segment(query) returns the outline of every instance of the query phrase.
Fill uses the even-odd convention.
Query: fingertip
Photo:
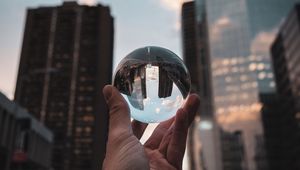
[[[183,108],[179,108],[177,111],[175,119],[176,122],[176,119],[180,118],[184,118],[185,114],[186,114],[184,109]]]
[[[112,95],[113,86],[111,85],[106,85],[103,89],[102,91],[105,99],[106,99],[107,102],[109,99]]]
[[[193,93],[194,94],[190,94],[183,108],[185,112],[190,113],[188,114],[192,113],[196,113],[200,104],[200,98],[197,94]]]
[[[130,120],[130,111],[127,103],[120,93],[119,93],[118,89],[111,85],[106,85],[103,89],[103,94],[107,104],[109,111],[109,138],[114,138],[121,135],[122,133],[126,132],[126,133],[131,131]]]
[[[183,125],[188,127],[191,122],[193,121],[196,114],[197,113],[200,102],[200,99],[198,95],[196,94],[190,94],[188,97],[186,102],[183,108],[178,109],[177,113],[176,114],[176,118],[175,123],[176,121],[177,126]]]
[[[188,100],[192,105],[194,105],[199,106],[200,102],[200,98],[199,95],[195,94],[197,93],[193,93],[189,95]]]

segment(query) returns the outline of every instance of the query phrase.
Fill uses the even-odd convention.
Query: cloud
[[[175,31],[180,31],[181,27],[181,20],[179,19],[177,19],[174,26]]]
[[[177,12],[175,13],[180,13],[181,8],[182,4],[186,1],[182,0],[159,0],[160,5],[166,9],[169,10]]]
[[[252,54],[264,55],[268,55],[269,53],[270,47],[274,40],[275,40],[278,30],[279,29],[273,29],[269,31],[263,31],[257,34],[255,38],[252,40],[251,45],[251,50]]]
[[[97,4],[97,1],[95,0],[79,0],[79,3],[82,4],[91,6]]]
[[[176,19],[173,25],[173,29],[177,32],[180,31],[181,25],[181,20],[180,18],[181,10],[183,3],[190,1],[192,0],[159,0],[159,5],[165,9],[171,11],[172,13],[173,11],[176,16]]]

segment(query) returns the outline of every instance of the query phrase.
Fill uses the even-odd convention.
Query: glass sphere
[[[167,49],[159,47],[147,46],[147,47],[136,49],[125,57],[119,64],[115,72],[113,84],[121,93],[127,102],[130,108],[132,118],[145,123],[158,123],[169,119],[175,116],[176,112],[184,103],[190,91],[191,84],[189,72],[181,59],[174,53]]]

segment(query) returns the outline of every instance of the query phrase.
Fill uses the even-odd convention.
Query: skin
[[[131,123],[130,116],[130,110],[125,100],[116,88],[110,85],[104,86],[103,93],[109,109],[109,130],[106,156],[103,165],[103,170],[140,170],[149,169],[153,170],[164,169],[168,169],[172,170],[178,169],[182,169],[182,163],[186,145],[188,129],[194,118],[199,105],[199,97],[195,94],[190,94],[184,106],[178,110],[175,117],[159,124],[154,131],[148,140],[142,145],[139,140],[142,136],[147,126],[147,124],[134,120]]]

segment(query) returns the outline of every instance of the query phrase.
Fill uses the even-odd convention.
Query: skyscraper
[[[113,24],[113,20],[109,8],[101,5],[93,6],[89,6],[79,5],[75,2],[64,2],[62,6],[50,7],[42,7],[35,9],[28,9],[18,76],[15,97],[15,101],[25,108],[54,132],[54,145],[52,159],[52,165],[55,170],[96,169],[101,169],[102,162],[104,157],[107,134],[108,114],[105,102],[102,93],[103,85],[111,83],[112,70],[113,36],[114,31]]]
[[[196,4],[204,4],[202,5],[196,5],[196,15],[201,16],[204,8],[205,10],[208,29],[209,45],[208,44],[211,67],[212,88],[214,113],[220,126],[227,131],[242,131],[244,138],[245,159],[249,170],[256,169],[255,150],[256,136],[263,134],[260,118],[260,114],[261,104],[259,94],[274,92],[275,87],[270,60],[269,48],[276,34],[277,29],[283,19],[296,0],[281,1],[277,0],[273,1],[269,0],[263,1],[255,0],[251,1],[243,0],[196,0]]]
[[[181,14],[182,36],[183,58],[184,62],[186,65],[190,73],[191,77],[192,91],[194,91],[198,92],[199,84],[200,84],[198,76],[197,58],[196,51],[196,38],[195,15],[195,6],[193,1],[189,2],[185,2],[182,6]],[[199,144],[201,143],[195,143],[194,136],[197,130],[197,127],[194,122],[191,126],[189,135],[188,136],[188,143],[187,147],[189,156],[189,165],[190,169],[200,169],[201,165],[199,161],[198,163],[196,160],[200,160],[200,154],[199,156],[200,151]],[[198,140],[198,135],[197,138]]]
[[[265,136],[267,156],[270,168],[275,170],[292,169],[300,169],[300,146],[299,148],[300,136],[300,80],[299,76],[300,72],[299,66],[300,62],[299,48],[300,32],[299,26],[300,20],[300,4],[297,4],[283,23],[276,39],[273,44],[271,49],[274,72],[276,83],[276,92],[272,95],[262,95],[263,106],[262,113]]]
[[[197,93],[201,97],[201,102],[196,120],[191,127],[189,137],[188,144],[190,155],[190,169],[201,169],[216,170],[221,168],[221,160],[219,139],[219,128],[215,120],[213,112],[212,99],[211,78],[210,73],[211,71],[208,47],[208,35],[206,17],[206,13],[204,8],[197,16],[195,12],[196,6],[204,6],[203,2],[200,4],[193,1],[182,4],[182,35],[183,55],[184,61],[189,70],[191,75],[192,91]]]
[[[244,144],[243,140],[243,136],[241,132],[240,131],[236,131],[232,133],[221,130],[220,134],[222,142],[222,152],[223,154],[222,159],[223,165],[222,169],[225,170],[245,170],[246,168],[246,164],[244,158],[245,155],[244,154],[243,144]]]

